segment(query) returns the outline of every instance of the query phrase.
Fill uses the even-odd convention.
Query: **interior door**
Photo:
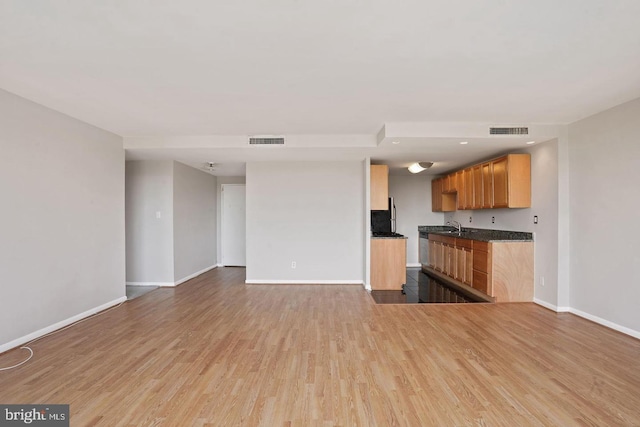
[[[221,232],[221,240],[222,262],[223,266],[246,266],[246,188],[244,184],[222,184]]]

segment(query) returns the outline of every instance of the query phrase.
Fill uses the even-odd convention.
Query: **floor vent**
[[[284,137],[276,136],[256,136],[254,137],[249,137],[249,145],[284,145],[285,141]]]
[[[528,135],[528,127],[490,127],[490,135]]]

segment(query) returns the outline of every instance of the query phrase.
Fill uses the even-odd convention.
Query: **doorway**
[[[222,266],[246,266],[246,188],[245,184],[222,184],[221,189],[221,240]]]

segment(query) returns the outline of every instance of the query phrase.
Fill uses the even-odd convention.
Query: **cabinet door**
[[[436,179],[432,181],[432,212],[442,212],[442,191],[443,187],[442,179]]]
[[[447,256],[446,263],[446,274],[451,277],[455,277],[456,269],[456,265],[455,250],[454,246],[450,245],[446,245],[446,258]]]
[[[433,257],[434,263],[433,268],[437,271],[442,271],[442,262],[443,258],[442,253],[442,245],[441,243],[436,241],[437,242],[433,242]]]
[[[466,208],[465,203],[465,193],[464,176],[464,172],[465,171],[461,170],[456,173],[456,179],[457,201],[457,210],[463,210]]]
[[[474,202],[473,173],[471,168],[463,170],[464,178],[464,189],[465,193],[464,204],[465,209],[472,209]]]
[[[370,210],[388,210],[389,206],[388,175],[388,165],[371,165],[370,170],[370,192],[371,196],[370,203]]]
[[[443,193],[447,193],[451,191],[451,185],[450,176],[448,175],[442,178],[443,184],[443,190],[442,188]]]
[[[483,190],[482,177],[482,172],[481,165],[476,165],[472,167],[473,192],[473,198],[472,209],[480,209],[482,204],[483,195],[482,194]]]
[[[471,249],[464,248],[464,276],[463,283],[472,286],[473,282],[473,254]]]
[[[465,253],[464,248],[460,247],[456,247],[455,251],[456,253],[456,269],[454,278],[459,281],[464,283],[465,265]]]
[[[482,175],[482,198],[481,209],[493,208],[493,183],[492,170],[491,163],[485,163],[481,165]]]
[[[435,243],[433,240],[428,240],[428,263],[429,267],[434,268],[436,263],[435,260],[435,256],[436,252]]]
[[[455,173],[451,173],[449,176],[449,181],[450,185],[449,190],[451,192],[456,192],[457,190],[457,174]]]
[[[492,161],[491,165],[493,176],[493,208],[499,208],[508,207],[509,203],[508,198],[508,194],[507,157],[505,157]]]

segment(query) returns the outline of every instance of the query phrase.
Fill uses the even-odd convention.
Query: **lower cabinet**
[[[402,290],[402,285],[406,284],[406,244],[407,240],[402,238],[371,238],[371,278],[370,276],[372,290]]]
[[[488,242],[429,234],[428,241],[428,260],[430,268],[459,282],[494,298],[498,302],[529,302],[533,300],[534,281],[533,256],[533,242]]]

